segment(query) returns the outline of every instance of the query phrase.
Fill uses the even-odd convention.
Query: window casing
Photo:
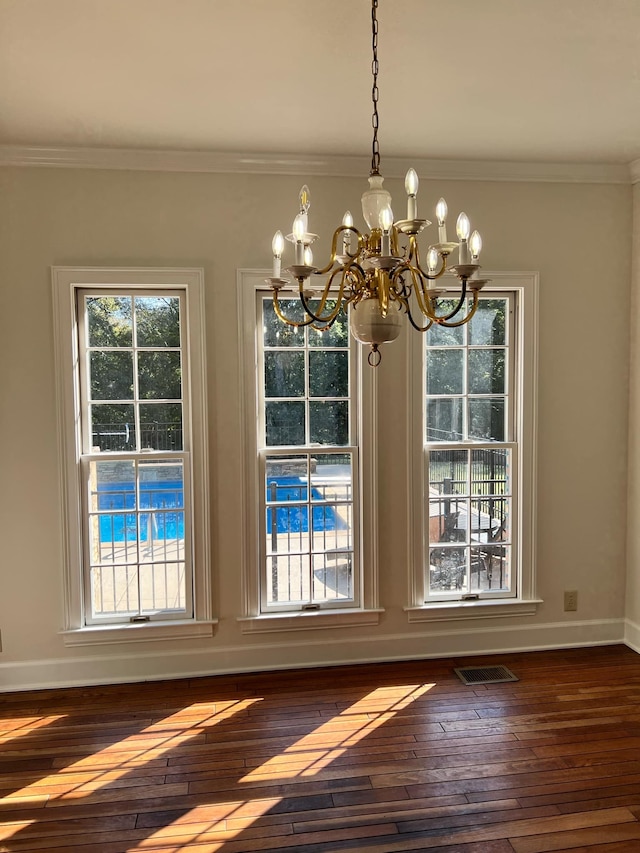
[[[349,334],[346,318],[340,319],[328,332],[286,326],[275,315],[270,291],[264,286],[264,275],[250,271],[239,271],[239,296],[244,384],[244,512],[249,534],[246,545],[244,578],[245,602],[244,630],[268,630],[267,624],[292,626],[291,617],[297,617],[296,627],[303,627],[299,616],[310,615],[318,626],[323,618],[339,613],[344,624],[361,622],[356,614],[371,613],[377,609],[375,511],[374,491],[362,487],[375,478],[375,461],[371,450],[375,424],[374,376],[362,374],[359,348]],[[281,305],[286,316],[296,316],[298,301],[293,294],[281,294]]]
[[[210,634],[212,626],[210,597],[206,447],[206,411],[202,275],[200,270],[116,270],[53,268],[53,280],[56,326],[55,330],[65,524],[65,638],[70,644],[106,641],[104,632],[118,628],[123,638],[162,635],[169,627],[171,635],[200,636]]]
[[[535,460],[534,453],[536,358],[537,278],[534,274],[490,274],[493,282],[481,291],[479,307],[469,324],[453,329],[433,328],[413,343],[412,400],[421,402],[412,410],[412,503],[410,611],[416,621],[443,606],[450,609],[463,603],[467,614],[469,603],[512,605],[515,613],[519,602],[534,602],[534,528]]]

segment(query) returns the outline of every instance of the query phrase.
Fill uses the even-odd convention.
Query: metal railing
[[[140,448],[164,451],[179,451],[183,449],[183,434],[182,425],[178,423],[149,422],[140,424]],[[120,451],[135,450],[137,445],[135,424],[131,423],[119,424],[106,424],[94,425],[92,432],[92,446],[103,451]]]

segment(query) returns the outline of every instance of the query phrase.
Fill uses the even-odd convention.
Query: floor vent
[[[463,683],[467,685],[490,684],[518,681],[518,677],[513,674],[510,670],[503,666],[472,666],[453,669]]]

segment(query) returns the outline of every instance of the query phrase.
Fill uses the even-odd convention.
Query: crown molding
[[[0,145],[0,166],[33,167],[51,167],[173,172],[232,173],[309,176],[351,177],[369,174],[369,158],[359,156],[278,154],[202,151],[180,151],[145,149],[88,148]],[[504,181],[627,184],[640,181],[640,159],[628,164],[506,162],[492,161],[412,159],[398,157],[385,157],[384,173],[387,178],[403,178],[408,168],[412,165],[421,177],[431,179],[475,181]]]

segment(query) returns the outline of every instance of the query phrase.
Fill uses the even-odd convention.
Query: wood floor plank
[[[640,823],[623,823],[585,828],[575,828],[554,833],[543,833],[535,837],[510,839],[516,853],[550,853],[554,851],[573,848],[588,845],[599,845],[604,842],[618,841],[622,840],[626,842],[631,841],[637,842],[637,849],[640,849]]]

